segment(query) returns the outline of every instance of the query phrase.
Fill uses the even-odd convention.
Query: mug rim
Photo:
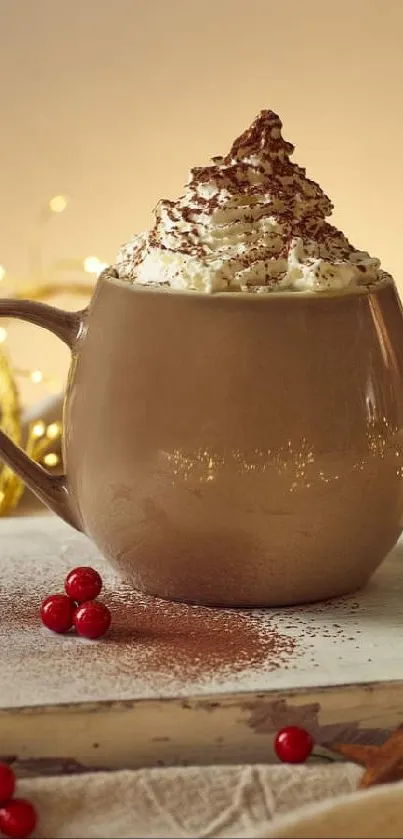
[[[215,292],[210,294],[189,289],[179,289],[163,286],[149,286],[133,283],[119,277],[116,268],[110,265],[99,274],[97,282],[105,283],[129,290],[131,293],[163,296],[167,295],[182,298],[200,300],[229,299],[243,301],[248,300],[262,303],[281,299],[296,300],[308,300],[339,299],[348,297],[352,298],[366,296],[377,292],[388,287],[396,287],[394,279],[391,275],[385,274],[379,281],[365,285],[355,286],[348,289],[328,289],[320,292],[308,291],[290,291],[286,289],[265,294],[256,294],[241,291],[233,292]]]

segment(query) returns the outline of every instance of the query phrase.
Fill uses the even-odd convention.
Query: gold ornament
[[[56,294],[66,292],[83,295],[88,299],[93,292],[93,282],[88,283],[57,281],[56,277],[58,272],[84,272],[96,276],[107,266],[96,257],[90,256],[83,259],[72,258],[56,260],[45,268],[43,264],[42,251],[42,241],[44,229],[53,215],[63,213],[70,201],[66,195],[56,195],[50,199],[40,212],[29,245],[30,281],[15,289],[15,280],[9,275],[4,267],[0,264],[0,282],[4,281],[5,289],[8,297],[44,301]],[[18,446],[22,444],[21,408],[16,378],[20,376],[28,378],[35,383],[48,383],[50,389],[51,381],[41,370],[24,370],[13,368],[4,348],[7,338],[6,324],[0,327],[0,426]],[[39,418],[28,427],[25,449],[28,455],[49,469],[60,469],[60,442],[62,431],[61,423],[58,421],[47,424]],[[24,491],[23,483],[8,467],[0,463],[0,517],[9,514],[17,505]]]
[[[21,436],[20,405],[15,379],[5,351],[0,348],[0,422],[2,428],[16,444],[21,444]],[[23,485],[19,478],[10,470],[8,466],[0,466],[0,517],[8,514],[17,504],[23,492]]]

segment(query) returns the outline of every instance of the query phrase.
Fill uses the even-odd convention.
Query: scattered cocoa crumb
[[[141,667],[142,655],[146,655],[148,672],[169,672],[183,678],[191,676],[199,678],[227,668],[234,672],[262,666],[271,671],[285,665],[296,647],[295,640],[263,625],[261,620],[250,613],[175,603],[134,594],[122,587],[107,597],[107,602],[115,617],[109,641],[119,646],[124,645],[137,649],[136,658]]]
[[[71,633],[56,635],[42,627],[39,614],[40,603],[47,594],[62,591],[63,573],[60,582],[55,585],[55,580],[42,578],[33,586],[32,576],[25,588],[20,578],[16,585],[0,586],[0,642],[3,652],[0,661],[13,674],[14,684],[13,703],[26,704],[26,696],[33,702],[76,701],[158,695],[181,695],[195,687],[196,692],[204,686],[241,679],[252,685],[257,673],[292,666],[292,659],[297,650],[296,640],[280,632],[259,614],[245,611],[225,610],[168,602],[136,593],[128,586],[116,580],[107,582],[100,599],[110,607],[112,614],[112,627],[102,641],[88,642]]]

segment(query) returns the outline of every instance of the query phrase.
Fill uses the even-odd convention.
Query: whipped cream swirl
[[[353,247],[342,233],[326,221],[334,207],[318,184],[307,178],[305,169],[290,161],[294,146],[281,137],[282,122],[271,110],[263,110],[244,133],[236,139],[226,157],[214,157],[210,166],[192,168],[183,196],[176,201],[160,200],[155,211],[155,224],[150,231],[136,236],[119,251],[116,267],[119,277],[143,285],[163,285],[176,289],[193,290],[206,293],[247,291],[264,293],[282,290],[299,291],[319,291],[371,284],[388,276],[381,270],[379,260]]]

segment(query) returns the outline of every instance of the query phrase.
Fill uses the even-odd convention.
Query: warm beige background
[[[400,257],[402,234],[401,208],[403,125],[403,0],[200,0],[0,0],[1,49],[0,54],[1,116],[0,263],[22,275],[27,269],[24,245],[37,210],[53,193],[66,192],[73,198],[69,209],[53,221],[46,240],[48,255],[93,254],[111,261],[120,242],[149,222],[152,208],[160,196],[177,196],[191,164],[205,164],[210,155],[223,152],[262,107],[270,107],[282,114],[285,136],[297,145],[296,157],[330,194],[337,208],[334,218],[356,244],[378,255],[403,288],[403,271]],[[64,355],[63,349],[43,339],[35,342],[35,363],[57,373]],[[28,360],[22,344],[30,340],[24,326],[13,331],[13,352],[20,364]]]

